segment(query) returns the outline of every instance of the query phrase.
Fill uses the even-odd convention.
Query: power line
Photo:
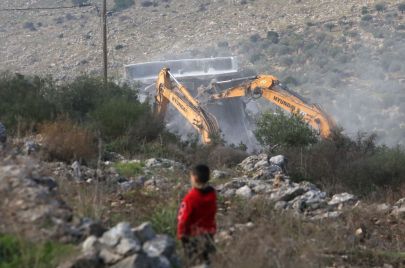
[[[89,7],[93,7],[93,5],[91,4],[87,4],[83,5],[69,6],[49,7],[40,7],[22,8],[12,8],[0,9],[0,12],[5,11],[25,11],[44,10],[50,10],[67,9],[80,8]]]

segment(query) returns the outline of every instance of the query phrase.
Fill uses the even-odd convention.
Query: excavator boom
[[[319,105],[309,103],[296,93],[282,86],[276,77],[269,75],[259,75],[259,76],[245,80],[241,85],[230,88],[220,93],[211,96],[211,100],[216,100],[246,96],[257,98],[262,97],[288,112],[299,112],[303,117],[305,121],[315,129],[318,130],[321,137],[326,138],[330,137],[332,130],[336,125],[333,119],[326,113],[322,109]]]
[[[155,115],[163,121],[166,113],[168,104],[171,103],[196,130],[201,134],[203,143],[207,144],[212,142],[212,137],[219,136],[220,131],[217,121],[213,115],[207,112],[202,108],[197,100],[192,97],[187,88],[182,85],[170,74],[170,70],[167,68],[163,68],[159,73],[156,85],[155,108]],[[172,84],[171,77],[178,86],[173,88]]]

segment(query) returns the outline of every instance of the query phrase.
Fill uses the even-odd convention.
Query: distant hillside
[[[405,98],[405,49],[403,45],[405,40],[405,18],[397,6],[402,1],[387,1],[381,10],[376,10],[377,1],[323,1],[319,0],[307,1],[226,0],[206,1],[155,0],[153,5],[144,5],[143,1],[135,1],[135,6],[120,12],[111,12],[109,18],[109,62],[112,76],[121,77],[124,64],[164,58],[238,55],[243,68],[274,74],[295,90],[324,106],[350,134],[354,135],[359,130],[377,132],[385,143],[394,144],[404,141],[405,131],[405,109],[403,105]],[[0,17],[1,71],[7,70],[30,74],[53,75],[60,79],[68,79],[82,73],[101,74],[101,30],[100,19],[97,8],[86,8],[45,11],[24,11],[3,12]],[[71,6],[71,1],[52,1],[48,0],[16,1],[5,0],[0,3],[0,8],[54,6]],[[113,9],[114,2],[109,0],[109,10]]]

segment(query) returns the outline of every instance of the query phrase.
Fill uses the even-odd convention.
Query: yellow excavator
[[[169,68],[163,68],[159,73],[157,80],[156,87],[155,106],[154,108],[156,116],[163,120],[167,111],[168,104],[171,103],[196,130],[200,133],[204,144],[208,144],[212,142],[213,138],[220,136],[220,130],[216,118],[211,114],[203,109],[198,101],[191,95],[186,87],[179,83],[171,73]]]
[[[271,75],[257,75],[259,76],[248,77],[213,83],[214,90],[221,84],[232,83],[236,81],[243,81],[240,85],[226,89],[226,90],[220,93],[211,95],[210,100],[219,100],[229,98],[233,98],[245,96],[256,99],[262,97],[289,112],[299,112],[308,123],[312,127],[317,130],[322,138],[327,138],[331,136],[333,130],[336,126],[335,121],[326,113],[322,109],[319,105],[310,103],[296,93],[283,86],[278,79],[278,78]]]

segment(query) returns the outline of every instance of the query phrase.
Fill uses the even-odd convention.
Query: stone
[[[109,267],[114,268],[151,268],[153,267],[149,264],[151,263],[148,257],[144,254],[134,254],[122,260],[111,266]]]
[[[74,161],[71,167],[73,170],[73,178],[76,180],[80,180],[78,181],[82,180],[82,177],[81,166],[79,162],[80,161]]]
[[[150,240],[145,242],[143,245],[143,251],[150,257],[158,257],[163,255],[167,257],[169,257],[174,253],[175,249],[175,240],[170,237],[166,235],[157,235],[156,237]]]
[[[119,255],[112,252],[105,248],[104,248],[100,251],[99,255],[101,259],[102,259],[104,263],[108,264],[112,264],[116,263],[122,259],[123,258]]]
[[[236,191],[235,189],[229,189],[225,190],[222,194],[222,196],[230,198],[228,197],[230,197],[234,196]]]
[[[277,201],[289,201],[300,195],[304,194],[306,190],[298,186],[296,186],[296,187],[284,189],[282,188],[277,192],[273,195],[272,193],[271,199],[273,199]]]
[[[282,166],[286,165],[287,159],[285,156],[281,155],[276,155],[278,156],[274,156],[269,159],[269,162],[274,165],[276,165],[280,167],[284,167]]]
[[[146,222],[144,223],[143,223],[137,227],[132,229],[132,231],[135,237],[139,239],[141,243],[143,243],[154,238],[155,238],[156,235],[150,222]]]
[[[275,203],[274,208],[274,209],[279,210],[283,210],[287,208],[287,204],[289,204],[285,201],[279,201]]]
[[[99,221],[96,221],[89,218],[82,218],[79,223],[77,227],[76,227],[81,234],[86,237],[88,236],[92,236],[101,237],[106,230]]]
[[[171,268],[172,266],[168,258],[164,256],[157,256],[159,257],[154,257],[150,259],[151,263],[151,267],[156,268]]]
[[[392,208],[391,214],[399,219],[405,219],[405,198],[402,198],[395,203]]]
[[[388,212],[391,208],[391,206],[385,203],[381,203],[383,204],[377,204],[375,208],[377,212]]]
[[[134,234],[131,229],[129,223],[125,222],[121,222],[109,230],[104,233],[100,239],[100,243],[104,244],[110,247],[112,247],[116,246],[119,242],[121,238],[135,239],[133,238],[135,238]]]
[[[24,153],[27,155],[31,155],[31,154],[36,152],[38,151],[40,147],[39,144],[34,141],[30,140],[28,141],[26,141],[24,145]]]
[[[120,242],[116,247],[115,249],[116,253],[120,254],[121,255],[126,256],[130,254],[138,252],[141,250],[141,246],[140,242],[136,239],[134,239],[123,238]]]
[[[226,178],[229,174],[229,173],[224,171],[218,170],[213,170],[211,175],[214,180],[222,179]]]
[[[248,198],[252,197],[253,194],[252,191],[249,186],[246,185],[236,190],[235,193],[236,195],[244,198]]]
[[[82,244],[82,252],[86,253],[89,252],[97,252],[98,250],[97,248],[98,240],[96,236],[90,236],[86,238],[86,239]]]
[[[357,201],[358,200],[354,195],[347,193],[339,193],[341,194],[336,194],[332,196],[332,198],[328,203],[329,206],[336,207],[340,205],[354,205]]]
[[[105,267],[101,259],[96,255],[92,253],[85,253],[76,257],[73,260],[63,263],[57,267],[59,268],[103,268]]]

